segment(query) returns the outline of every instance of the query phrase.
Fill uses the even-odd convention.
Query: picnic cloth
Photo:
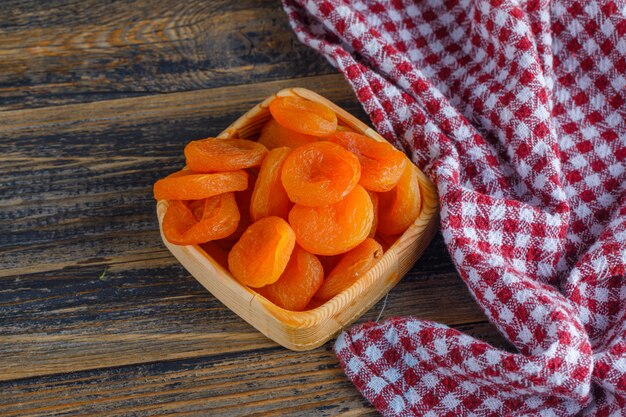
[[[348,80],[377,130],[409,155],[436,182],[441,204],[441,232],[457,270],[487,317],[514,346],[516,353],[504,351],[446,326],[409,317],[355,326],[339,336],[334,347],[344,371],[362,394],[385,416],[492,416],[528,415],[551,416],[626,416],[626,168],[626,5],[623,1],[471,0],[320,1],[282,0],[292,26],[301,41],[322,53]]]

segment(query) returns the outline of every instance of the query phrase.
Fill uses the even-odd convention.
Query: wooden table
[[[2,1],[0,11],[0,415],[147,415],[175,413],[228,416],[311,415],[375,415],[374,411],[344,376],[329,344],[310,352],[294,353],[271,342],[213,298],[176,261],[160,242],[151,187],[155,180],[183,165],[182,147],[189,140],[214,135],[264,97],[286,86],[301,86],[313,89],[368,121],[345,80],[317,54],[297,42],[278,3],[257,0],[225,1]],[[382,317],[409,315],[442,322],[500,345],[504,343],[475,304],[453,266],[441,238],[437,237],[409,275],[391,292]],[[360,320],[374,320],[382,309],[380,302]]]

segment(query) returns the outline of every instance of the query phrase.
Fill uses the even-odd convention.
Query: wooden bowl
[[[419,177],[422,204],[419,217],[385,253],[379,262],[353,285],[322,305],[311,310],[300,312],[289,311],[277,306],[253,290],[235,280],[231,274],[197,245],[180,246],[169,243],[161,233],[164,244],[188,271],[208,290],[226,306],[269,338],[289,349],[299,351],[313,349],[323,344],[352,323],[368,310],[399,282],[402,276],[407,273],[426,248],[436,231],[438,219],[438,202],[436,189],[420,170]],[[217,137],[225,139],[232,138],[257,139],[260,130],[270,117],[268,105],[277,96],[298,96],[324,104],[336,112],[339,123],[378,141],[385,141],[380,135],[350,114],[333,103],[313,92],[302,88],[283,89],[251,109]],[[157,202],[157,212],[160,226],[169,203],[162,200]]]

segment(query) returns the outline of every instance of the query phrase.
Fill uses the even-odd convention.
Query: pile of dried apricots
[[[339,124],[335,112],[322,104],[294,96],[277,97],[268,105],[272,118],[262,128],[258,140],[208,138],[188,143],[184,151],[187,167],[155,182],[154,195],[157,200],[169,200],[169,206],[162,222],[163,233],[169,242],[179,245],[198,244],[237,279],[282,308],[294,311],[301,311],[320,305],[350,286],[383,256],[383,245],[392,242],[416,220],[421,206],[417,169],[404,154],[385,142],[379,142]]]

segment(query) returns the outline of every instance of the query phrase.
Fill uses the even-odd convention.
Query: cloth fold
[[[508,353],[442,325],[413,318],[393,318],[381,324],[368,323],[348,330],[337,339],[335,349],[345,373],[365,397],[385,416],[626,415],[626,120],[626,3],[619,1],[558,1],[452,0],[404,1],[282,0],[297,38],[320,52],[344,74],[378,131],[409,155],[434,180],[440,194],[442,235],[460,275],[489,319],[515,347],[518,353]]]

